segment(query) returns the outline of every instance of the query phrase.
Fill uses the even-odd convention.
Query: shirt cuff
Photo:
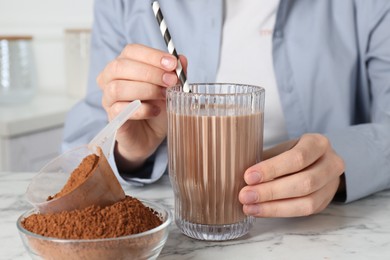
[[[111,152],[111,155],[108,161],[115,175],[120,183],[126,185],[130,184],[138,186],[142,186],[146,184],[150,184],[155,182],[161,178],[166,171],[168,163],[167,146],[166,142],[163,142],[153,155],[149,157],[141,168],[135,171],[126,173],[119,173],[115,160],[114,152]]]

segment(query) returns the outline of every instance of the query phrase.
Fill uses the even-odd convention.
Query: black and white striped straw
[[[182,65],[179,59],[179,57],[174,46],[172,39],[166,24],[159,4],[157,0],[152,3],[152,8],[155,16],[159,25],[161,33],[167,46],[169,53],[173,55],[177,58],[178,64],[177,63],[176,73],[179,79],[184,92],[189,93],[190,91],[189,84],[188,84],[186,76],[183,70]]]

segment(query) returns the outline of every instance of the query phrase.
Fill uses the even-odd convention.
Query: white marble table
[[[322,213],[310,217],[286,219],[258,219],[249,234],[241,239],[224,242],[208,242],[193,240],[181,234],[173,223],[169,237],[159,259],[259,259],[323,259],[390,259],[390,191],[385,191],[359,201],[345,205],[332,205]],[[24,193],[34,173],[12,173],[2,172],[0,178],[0,259],[5,260],[29,259],[20,239],[15,225],[17,217],[31,207],[25,200]],[[146,187],[125,187],[126,193],[141,198],[151,199],[160,202],[173,208],[173,196],[168,179],[164,178],[157,183]]]

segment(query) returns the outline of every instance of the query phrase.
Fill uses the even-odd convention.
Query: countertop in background
[[[37,94],[33,99],[25,103],[6,105],[0,104],[0,137],[7,138],[39,131],[46,129],[57,127],[63,125],[67,113],[73,105],[77,102],[77,98],[72,98],[65,95],[53,94]]]
[[[62,139],[64,122],[68,112],[79,99],[69,97],[65,94],[47,94],[37,93],[32,99],[24,103],[12,104],[0,104],[0,171],[25,172],[36,171],[40,169],[52,159],[59,155]]]

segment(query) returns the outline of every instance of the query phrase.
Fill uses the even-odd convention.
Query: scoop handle
[[[94,151],[97,146],[101,147],[103,153],[108,159],[114,143],[116,131],[125,123],[128,119],[141,105],[140,100],[136,100],[132,102],[120,113],[100,131],[89,143],[88,146],[90,150]]]

